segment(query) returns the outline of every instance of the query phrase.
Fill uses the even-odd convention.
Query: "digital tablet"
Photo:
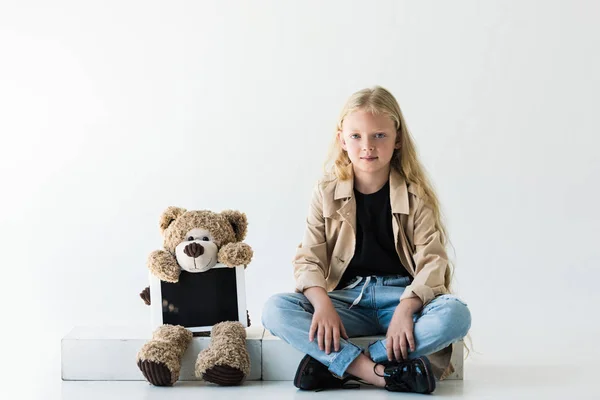
[[[178,283],[164,282],[150,273],[150,287],[152,322],[153,330],[163,324],[180,325],[193,332],[203,332],[210,331],[213,325],[225,321],[239,321],[245,328],[247,324],[244,266],[230,267],[219,263],[206,272],[190,273],[182,269]]]

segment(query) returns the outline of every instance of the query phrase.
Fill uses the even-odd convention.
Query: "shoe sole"
[[[294,386],[298,388],[298,389],[302,389],[300,386],[300,381],[302,376],[302,372],[306,367],[311,358],[309,355],[305,355],[303,359],[301,361],[294,378]]]
[[[430,361],[427,359],[429,358],[421,357],[417,359],[417,360],[421,361],[427,377],[429,389],[428,394],[433,392],[434,391],[436,387],[435,378],[431,372],[431,366]]]

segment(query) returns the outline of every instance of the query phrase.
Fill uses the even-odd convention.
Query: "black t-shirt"
[[[398,275],[409,276],[408,271],[404,268],[396,251],[396,242],[393,237],[392,218],[390,199],[390,187],[388,181],[379,191],[367,195],[361,193],[354,189],[356,204],[356,246],[354,255],[343,275],[337,289],[343,288],[353,277],[376,275],[380,276],[391,275]]]

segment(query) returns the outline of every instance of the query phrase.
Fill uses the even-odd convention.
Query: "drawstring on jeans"
[[[368,276],[366,279],[364,284],[359,295],[353,302],[349,308],[349,309],[359,303],[362,298],[365,289],[369,283],[371,279],[371,276]],[[355,287],[361,282],[363,277],[359,277],[357,281],[350,285],[345,288],[346,289],[351,289]]]

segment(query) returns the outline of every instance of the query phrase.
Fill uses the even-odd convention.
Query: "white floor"
[[[53,337],[36,336],[36,340],[31,339],[23,343],[19,338],[0,340],[7,345],[2,348],[2,357],[5,362],[0,363],[0,400],[102,400],[107,399],[142,400],[203,400],[281,399],[312,398],[332,400],[339,399],[425,398],[421,395],[385,392],[385,390],[366,386],[356,389],[315,392],[298,391],[291,382],[247,382],[244,386],[231,388],[215,386],[200,382],[177,382],[174,387],[166,388],[153,387],[144,381],[101,382],[61,381],[61,357],[59,341]],[[520,342],[522,350],[498,352],[484,354],[476,353],[465,360],[464,369],[465,381],[444,381],[439,384],[434,396],[451,399],[526,399],[559,400],[600,399],[600,372],[596,360],[600,359],[596,337],[585,340],[584,335],[580,335],[580,340],[568,342],[561,346],[548,346],[549,339],[541,338],[539,347],[544,353],[525,352],[534,348],[531,343]]]
[[[11,385],[4,385],[1,392],[10,391],[10,396],[0,396],[3,399],[20,399],[29,398],[36,399],[91,400],[109,399],[146,400],[193,399],[230,400],[235,397],[242,399],[304,399],[308,398],[347,399],[364,399],[367,394],[369,399],[407,398],[423,398],[421,395],[394,393],[364,385],[360,389],[327,391],[317,393],[300,391],[293,387],[292,382],[248,382],[244,386],[231,388],[214,386],[200,382],[178,382],[174,387],[166,388],[154,387],[145,382],[64,382],[59,379],[45,379]],[[434,395],[440,397],[453,399],[600,399],[600,385],[596,384],[598,372],[590,365],[558,365],[532,366],[480,364],[468,363],[465,367],[465,374],[467,378],[463,381],[448,381],[440,383]]]

